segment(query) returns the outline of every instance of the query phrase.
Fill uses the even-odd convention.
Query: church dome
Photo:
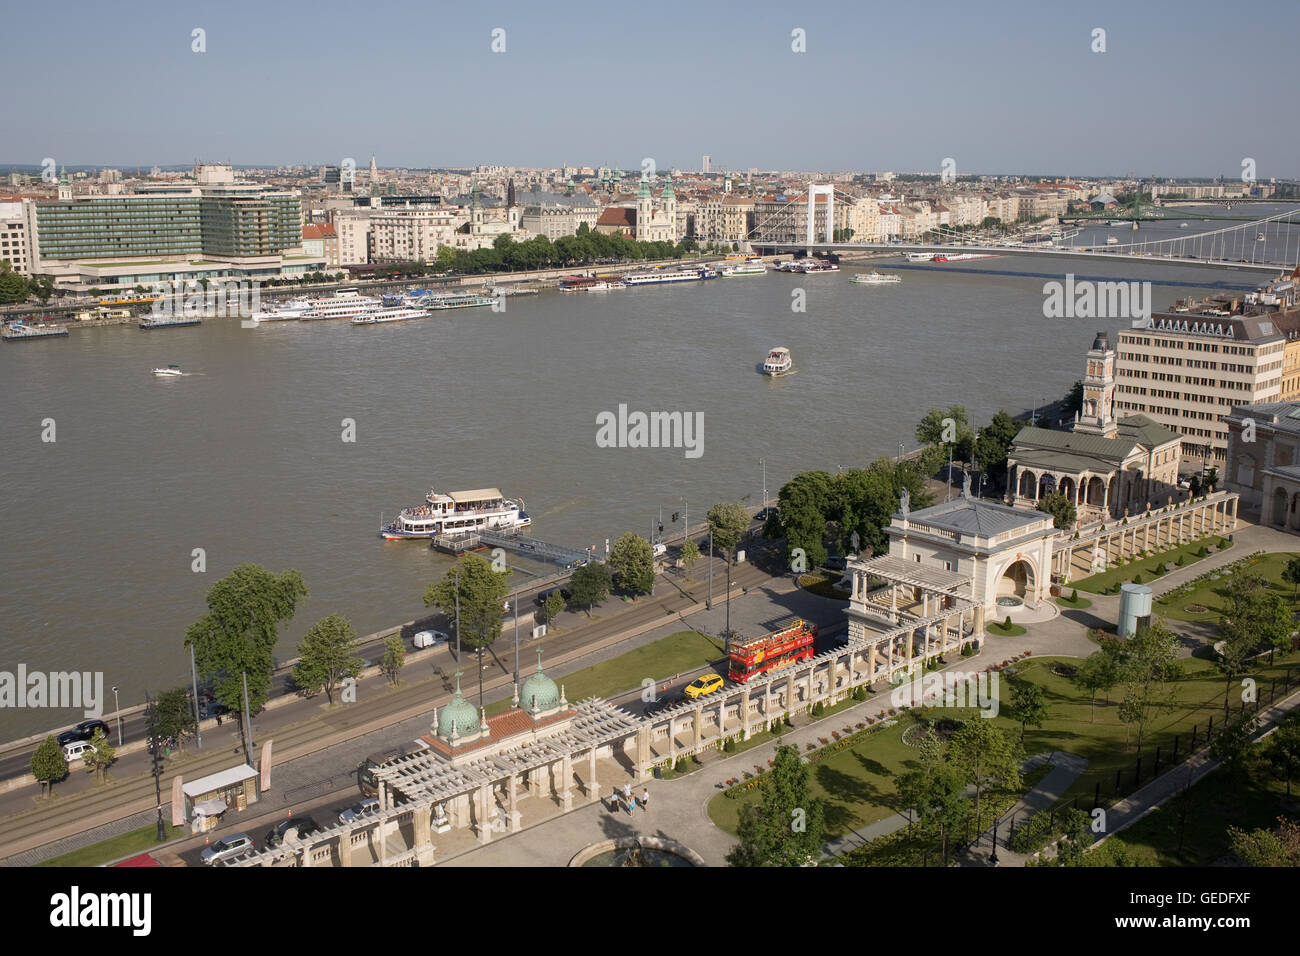
[[[558,707],[560,698],[559,689],[554,681],[544,675],[541,663],[541,652],[539,648],[537,670],[524,681],[519,690],[520,708],[534,717],[540,712],[552,710]]]
[[[1109,349],[1107,334],[1105,331],[1099,331],[1092,346],[1092,351],[1108,351]]]
[[[460,674],[457,673],[456,697],[438,713],[437,733],[440,738],[450,739],[454,725],[458,737],[463,737],[467,735],[477,733],[479,729],[479,715],[474,706],[464,699],[460,686]]]

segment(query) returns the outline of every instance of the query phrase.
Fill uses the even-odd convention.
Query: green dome
[[[555,682],[543,674],[541,662],[541,652],[539,648],[537,671],[523,682],[519,692],[521,709],[530,714],[553,709],[559,706],[560,694],[559,689]]]
[[[479,714],[474,706],[464,699],[460,687],[460,673],[457,673],[456,697],[439,712],[437,733],[440,738],[450,739],[454,722],[457,736],[461,737],[479,732]]]

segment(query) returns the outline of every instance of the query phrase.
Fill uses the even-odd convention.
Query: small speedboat
[[[167,376],[181,376],[184,374],[178,365],[173,364],[163,368],[157,368],[153,369],[153,374],[160,377]]]

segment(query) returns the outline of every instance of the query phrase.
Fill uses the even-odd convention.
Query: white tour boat
[[[919,253],[913,252],[911,253],[907,253],[906,260],[913,262],[927,262],[932,261],[934,257],[934,253]]]
[[[798,271],[803,274],[810,274],[839,271],[839,265],[828,261],[814,259],[812,260],[805,260],[800,266]]]
[[[178,365],[173,364],[163,368],[157,368],[153,369],[153,375],[161,377],[168,377],[181,376],[184,374]]]
[[[876,285],[879,284],[893,284],[901,282],[901,277],[895,274],[873,272],[871,273],[858,273],[853,276],[851,281],[856,284]]]
[[[624,276],[622,281],[625,285],[632,286],[693,281],[699,281],[718,277],[718,272],[707,267],[689,269],[657,270],[640,273],[631,273]]]
[[[388,307],[361,314],[354,317],[350,320],[353,325],[365,325],[398,322],[427,317],[429,313],[423,309],[404,307]]]
[[[300,320],[304,313],[312,309],[312,302],[304,298],[294,298],[284,303],[272,305],[265,310],[254,312],[250,317],[253,322],[292,321]]]
[[[763,374],[775,377],[786,374],[792,370],[792,357],[789,349],[784,347],[777,347],[770,351],[762,366]]]
[[[725,267],[718,272],[721,277],[736,277],[752,275],[764,275],[768,271],[761,257],[748,257],[741,263]]]
[[[302,321],[352,318],[358,315],[376,310],[382,306],[380,300],[369,296],[364,296],[356,289],[338,289],[333,295],[309,300],[309,307],[298,317]]]
[[[485,529],[516,529],[531,525],[531,517],[525,512],[523,499],[506,499],[497,488],[482,489],[444,493],[432,489],[426,496],[426,505],[402,509],[394,521],[381,527],[379,534],[386,540],[427,539],[437,535],[451,535],[466,534]]]

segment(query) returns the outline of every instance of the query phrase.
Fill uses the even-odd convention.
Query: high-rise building
[[[711,173],[711,157],[708,153],[703,155],[701,168],[703,173]]]

